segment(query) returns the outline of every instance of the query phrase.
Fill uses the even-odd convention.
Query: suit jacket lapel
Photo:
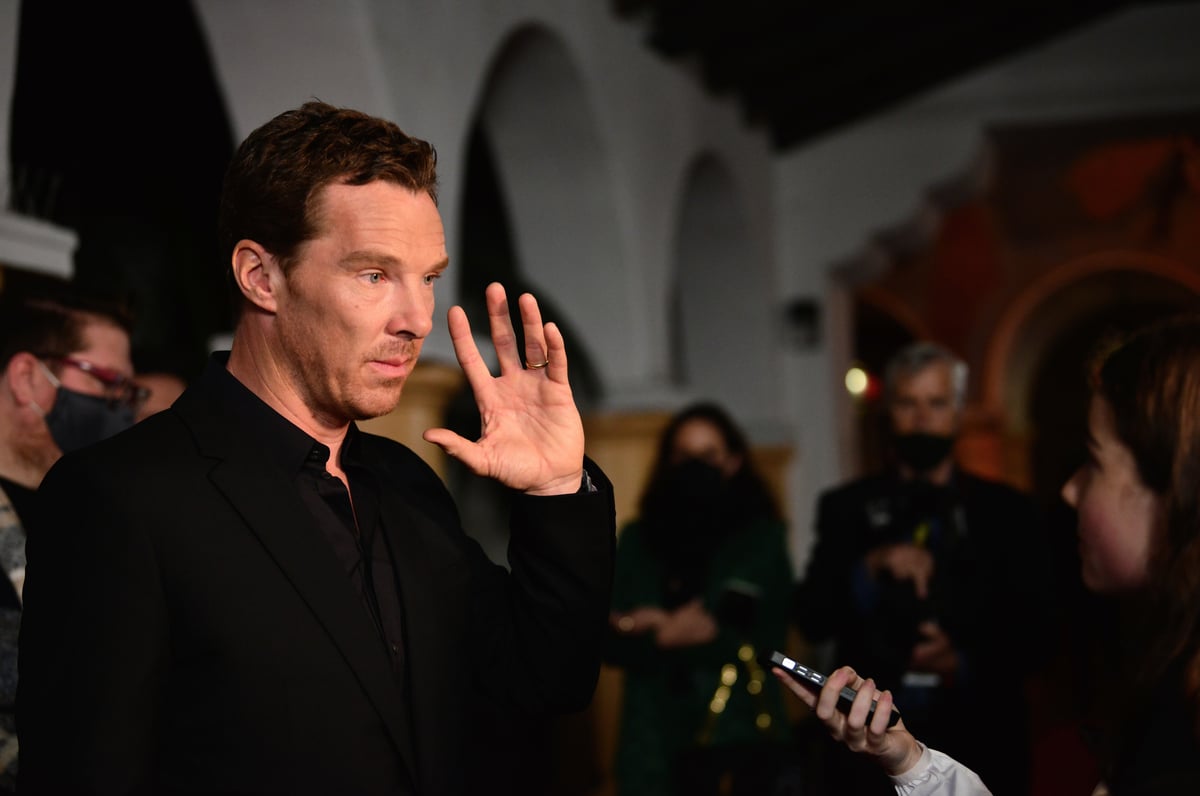
[[[238,511],[294,587],[303,601],[319,620],[378,711],[411,775],[416,779],[412,736],[402,699],[377,634],[316,525],[299,501],[290,497],[295,488],[284,473],[266,463],[230,423],[222,421],[207,401],[193,399],[186,393],[175,406],[194,431],[201,454],[220,460],[209,474],[213,484]]]

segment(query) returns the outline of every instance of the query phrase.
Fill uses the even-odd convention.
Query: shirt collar
[[[319,455],[321,461],[328,461],[329,449],[276,411],[238,380],[227,368],[229,351],[219,351],[212,354],[201,378],[202,385],[214,395],[242,428],[248,431],[265,456],[289,473],[298,472],[311,455]],[[354,423],[350,423],[342,448],[342,463],[358,463],[359,433]]]

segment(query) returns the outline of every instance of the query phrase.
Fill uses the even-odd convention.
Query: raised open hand
[[[448,324],[457,359],[473,391],[481,419],[481,435],[474,443],[446,428],[428,429],[422,437],[464,463],[471,471],[532,495],[571,494],[579,489],[583,476],[584,436],[582,422],[569,385],[566,352],[562,334],[554,323],[543,323],[536,300],[529,294],[520,295],[518,302],[525,341],[524,365],[510,318],[505,290],[499,283],[491,283],[485,291],[492,340],[499,363],[500,375],[493,377],[475,344],[465,312],[458,305],[449,309]]]

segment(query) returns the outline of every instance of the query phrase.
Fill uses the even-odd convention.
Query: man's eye
[[[373,272],[365,275],[366,280],[371,284],[378,284],[382,281],[383,277],[382,273],[377,272]]]
[[[428,274],[424,276],[424,285],[431,285],[440,278],[441,274],[439,271],[438,273],[434,273]]]

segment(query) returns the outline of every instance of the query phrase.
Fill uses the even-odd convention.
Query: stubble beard
[[[366,420],[389,414],[399,405],[403,388],[407,380],[408,376],[390,378],[374,381],[378,377],[371,373],[371,361],[386,360],[399,356],[411,361],[409,375],[415,367],[419,354],[419,348],[409,342],[404,344],[397,350],[372,351],[365,356],[359,364],[360,372],[365,370],[368,374],[364,381],[364,386],[361,394],[347,397],[355,411],[354,420]]]
[[[353,411],[352,419],[356,421],[367,420],[389,414],[399,405],[405,378],[386,379],[378,388],[364,392],[369,394],[350,397],[350,403],[349,408]],[[373,400],[373,395],[368,393],[382,393],[386,392],[390,397]]]
[[[280,323],[279,340],[285,352],[290,377],[301,392],[309,409],[333,424],[366,420],[388,414],[398,406],[406,377],[381,379],[371,371],[370,361],[400,356],[409,359],[414,367],[421,350],[410,341],[402,342],[398,348],[372,350],[360,358],[349,373],[339,372],[332,364],[337,361],[331,353],[312,343],[327,333],[306,323]]]

